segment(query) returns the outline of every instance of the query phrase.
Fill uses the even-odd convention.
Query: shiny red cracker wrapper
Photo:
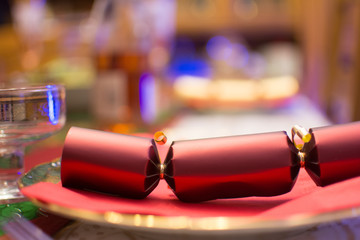
[[[324,186],[360,175],[360,122],[355,122],[346,124],[310,129],[310,133],[312,134],[312,140],[304,146],[307,153],[305,161],[305,167],[307,171],[316,184],[320,186]]]
[[[159,181],[159,159],[156,146],[153,139],[147,138],[124,135],[101,131],[72,127],[68,133],[64,145],[61,163],[61,180],[64,187],[82,189],[107,193],[130,198],[144,198],[156,187]]]
[[[196,202],[221,198],[231,198],[253,196],[272,196],[282,194],[291,190],[293,186],[299,171],[300,165],[296,155],[297,151],[285,132],[274,132],[261,134],[216,138],[173,142],[171,146],[165,162],[165,178],[177,197],[183,201]]]

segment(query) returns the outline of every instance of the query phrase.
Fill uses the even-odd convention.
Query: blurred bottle
[[[135,15],[135,10],[132,1],[121,1],[109,0],[107,1],[98,1],[94,7],[97,15],[99,14],[97,21],[99,21],[95,38],[94,47],[94,57],[97,74],[96,80],[93,87],[92,109],[96,118],[103,127],[107,127],[120,122],[124,124],[129,124],[138,123],[140,119],[138,88],[140,76],[147,69],[146,62],[146,49],[141,44],[141,34],[137,33],[134,25]]]
[[[12,9],[13,22],[14,27],[22,43],[20,57],[20,61],[22,70],[28,71],[35,70],[40,64],[43,56],[44,50],[44,41],[46,29],[46,21],[47,13],[49,10],[47,7],[46,1],[42,0],[34,0],[30,1],[14,1]]]
[[[162,34],[158,34],[157,25],[158,17],[154,9],[158,11],[161,5],[150,4],[158,1],[122,0],[95,1],[94,8],[91,19],[93,26],[96,30],[94,45],[94,55],[97,78],[93,87],[92,109],[95,116],[101,126],[113,130],[114,126],[116,127],[115,131],[124,132],[131,130],[135,126],[143,126],[150,123],[155,118],[157,90],[157,78],[153,77],[152,73],[154,69],[151,59],[152,54],[158,38]]]

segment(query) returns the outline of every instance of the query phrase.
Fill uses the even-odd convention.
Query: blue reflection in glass
[[[47,90],[47,97],[48,109],[47,114],[49,118],[50,123],[53,125],[59,124],[58,123],[59,119],[60,107],[60,103],[58,97],[54,96],[53,91],[54,87],[50,85],[45,86],[50,90]]]

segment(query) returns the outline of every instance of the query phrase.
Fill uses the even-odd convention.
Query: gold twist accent
[[[304,167],[305,165],[305,161],[306,153],[304,150],[304,145],[307,143],[309,143],[312,137],[308,130],[307,130],[301,126],[297,125],[296,125],[294,126],[293,126],[291,131],[292,135],[292,141],[295,147],[299,150],[298,155],[300,162],[301,167]],[[295,142],[295,138],[296,134],[303,142],[302,144],[298,144]]]
[[[292,129],[292,141],[296,148],[301,151],[303,148],[303,144],[296,144],[294,140],[296,134],[303,142],[303,143],[307,143],[310,142],[311,138],[311,134],[303,127],[298,125],[294,125]]]
[[[159,131],[155,133],[154,136],[154,140],[157,144],[162,145],[163,145],[167,142],[167,138],[165,134],[161,131]]]
[[[165,169],[165,164],[161,163],[159,167],[160,173],[160,179],[164,179]]]

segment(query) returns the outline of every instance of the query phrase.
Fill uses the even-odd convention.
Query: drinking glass
[[[60,85],[45,85],[43,86],[36,86],[13,88],[0,89],[0,204],[18,200],[23,197],[18,187],[17,182],[24,169],[24,149],[26,145],[48,137],[58,131],[64,126],[66,118],[65,111],[65,88]]]

